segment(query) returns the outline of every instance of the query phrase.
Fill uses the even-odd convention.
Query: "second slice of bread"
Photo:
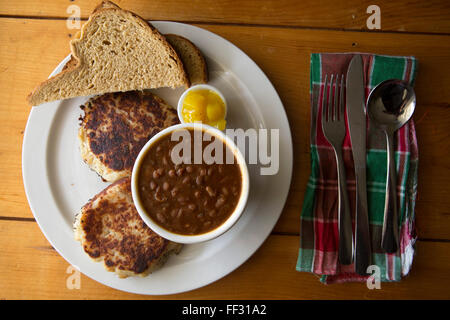
[[[181,36],[173,34],[168,34],[164,36],[178,54],[183,62],[185,67],[188,74],[191,85],[207,83],[208,81],[208,72],[207,65],[203,56],[200,50],[189,40]]]
[[[108,7],[94,12],[83,26],[80,38],[71,41],[72,56],[76,59],[78,63],[39,85],[28,98],[29,104],[36,105],[46,102],[80,96],[113,92],[148,89],[152,88],[189,86],[189,81],[181,60],[175,51],[156,29],[138,16],[128,11],[115,7]]]

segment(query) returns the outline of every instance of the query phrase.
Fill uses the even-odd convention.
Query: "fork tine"
[[[333,108],[332,102],[333,92],[333,85],[334,75],[332,74],[330,78],[329,90],[328,97],[328,101],[327,99],[328,105],[328,111],[327,109],[328,117],[328,121],[332,121],[333,120],[332,116]]]
[[[345,112],[344,95],[344,76],[342,73],[341,77],[340,92],[340,101],[339,105],[340,109],[340,120],[346,121],[345,120]]]
[[[326,114],[326,106],[325,102],[327,86],[327,75],[325,75],[325,80],[323,88],[322,97],[322,123],[325,123],[327,121]]]
[[[339,75],[336,75],[335,81],[334,94],[334,100],[333,117],[333,121],[338,121],[339,119],[338,99],[338,85]]]

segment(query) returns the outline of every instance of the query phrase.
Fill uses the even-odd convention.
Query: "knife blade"
[[[366,173],[366,121],[365,102],[364,85],[363,64],[361,55],[357,54],[352,58],[347,72],[346,85],[346,96],[347,114],[349,125],[349,129],[355,170],[356,188],[356,208],[355,253],[355,272],[361,275],[367,275],[367,267],[371,265],[371,243],[369,229],[369,224],[367,198]]]

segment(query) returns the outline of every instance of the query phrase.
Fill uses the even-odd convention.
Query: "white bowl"
[[[249,177],[247,165],[242,154],[234,142],[221,131],[213,127],[207,125],[201,124],[186,123],[172,126],[163,130],[154,136],[144,145],[137,158],[133,168],[131,180],[132,196],[135,206],[140,216],[147,225],[151,229],[162,237],[178,243],[196,243],[210,240],[219,236],[227,231],[237,222],[244,210],[247,202],[249,191]],[[138,175],[141,164],[149,148],[158,140],[165,135],[180,129],[188,129],[190,128],[199,129],[221,139],[233,152],[241,170],[242,182],[241,194],[235,209],[225,222],[216,228],[208,232],[197,235],[184,235],[172,232],[162,227],[147,214],[145,209],[140,200],[138,189]]]
[[[182,114],[183,102],[187,94],[192,91],[204,89],[213,91],[214,92],[219,95],[219,97],[223,100],[225,108],[225,113],[224,117],[226,120],[227,112],[227,103],[225,98],[221,92],[216,88],[210,85],[204,84],[199,84],[191,87],[184,91],[182,95],[180,97],[178,101],[177,109],[178,117],[180,121],[182,124],[186,123],[183,118]]]

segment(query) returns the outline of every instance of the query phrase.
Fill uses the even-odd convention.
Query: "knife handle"
[[[356,210],[355,253],[355,272],[361,275],[367,275],[367,268],[372,264],[371,260],[371,241],[369,227],[369,222],[367,200],[366,175],[366,167],[361,168],[355,168],[356,182]]]
[[[395,253],[398,249],[398,220],[396,184],[396,170],[393,141],[393,133],[386,131],[387,147],[387,161],[386,192],[383,227],[382,232],[382,237],[381,248],[388,253]]]

